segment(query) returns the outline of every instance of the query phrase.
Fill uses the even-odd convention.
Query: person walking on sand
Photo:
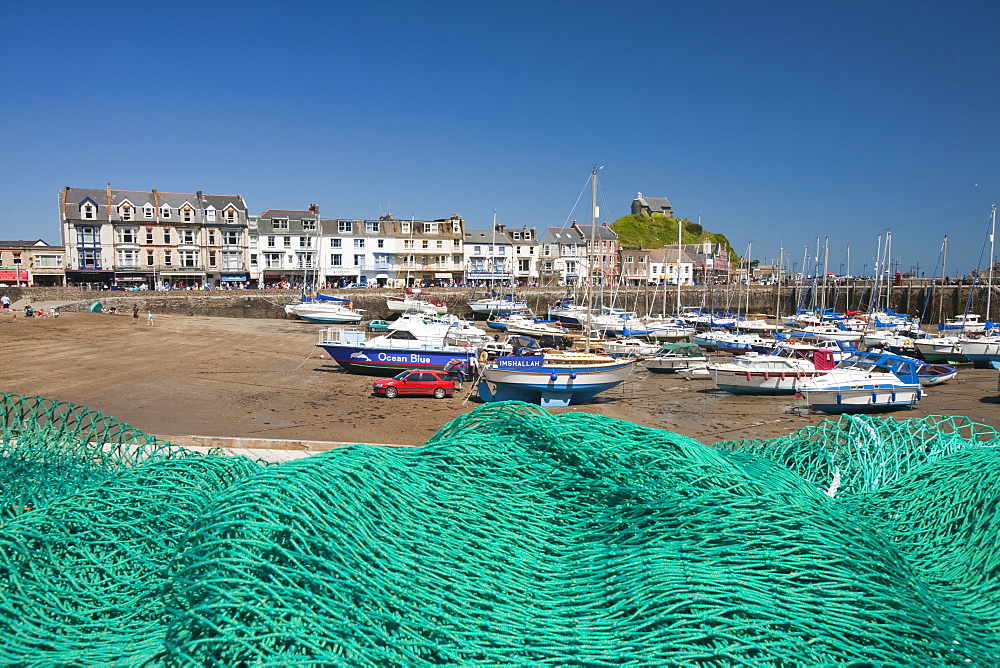
[[[147,320],[147,324],[152,327],[153,321],[153,315],[150,310],[150,312],[148,312]]]
[[[139,318],[139,308],[137,304],[134,304],[132,312],[133,321],[133,325],[137,323]]]
[[[10,299],[5,293],[0,299],[0,308],[5,311],[10,310]]]

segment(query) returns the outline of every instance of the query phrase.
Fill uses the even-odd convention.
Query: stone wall
[[[290,291],[256,290],[213,291],[160,291],[144,292],[96,291],[57,287],[30,287],[26,288],[0,288],[14,303],[23,298],[36,302],[67,302],[59,309],[65,312],[84,311],[95,301],[122,311],[130,311],[133,304],[138,304],[142,312],[233,317],[284,318],[284,304],[297,302],[300,294]],[[746,286],[696,286],[682,288],[681,308],[691,307],[766,314],[793,314],[797,307],[823,304],[836,310],[866,310],[871,300],[871,288],[860,284],[849,289],[845,286],[828,289],[825,296],[800,287],[752,286],[748,291]],[[906,285],[890,290],[890,307],[897,312],[919,315],[926,309],[925,322],[937,322],[940,308],[947,319],[967,310],[986,316],[986,291],[984,286],[938,286],[928,301],[928,285]],[[652,286],[620,289],[605,288],[601,299],[595,303],[613,304],[641,314],[674,312],[677,298],[675,288],[668,287],[666,294]],[[365,320],[389,317],[384,297],[399,294],[398,290],[381,289],[331,290],[331,295],[350,298],[354,308],[364,310]],[[447,303],[450,312],[465,318],[473,317],[467,301],[487,296],[489,291],[481,289],[471,295],[469,288],[431,288],[425,292]],[[528,288],[517,291],[535,313],[543,316],[556,300],[568,294],[565,288]],[[994,287],[991,308],[994,319],[1000,306],[1000,287]]]

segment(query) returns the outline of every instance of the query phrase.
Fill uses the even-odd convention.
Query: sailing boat
[[[995,264],[995,249],[996,203],[991,209],[991,222],[989,235],[990,249],[989,266],[987,283],[986,320],[983,324],[981,333],[986,335],[975,336],[967,327],[964,334],[959,337],[960,352],[978,368],[989,368],[995,362],[1000,362],[1000,334],[996,333],[995,325],[990,321],[993,279],[993,275]],[[970,318],[972,314],[967,314],[966,318]]]
[[[299,303],[285,305],[284,310],[287,315],[311,322],[326,324],[357,324],[363,319],[362,312],[351,308],[350,300],[320,294],[317,289],[314,297],[306,296],[305,291],[309,283],[308,279],[309,269],[313,261],[308,252],[302,261],[303,269],[303,293]],[[322,231],[322,226],[318,205],[312,204],[308,210],[315,214],[316,231],[314,249],[318,253]],[[318,286],[319,268],[319,263],[315,262],[315,273],[313,281],[314,286]]]
[[[503,294],[495,289],[495,277],[498,270],[496,260],[496,233],[497,229],[496,216],[494,211],[493,224],[493,238],[490,248],[490,275],[491,295],[490,297],[468,302],[473,313],[488,317],[493,316],[499,316],[530,313],[526,300],[520,300],[512,293]]]
[[[486,401],[503,401],[514,400],[540,404],[544,407],[561,407],[588,401],[598,394],[621,384],[634,370],[637,360],[633,358],[617,358],[590,352],[591,316],[593,304],[593,294],[588,279],[587,286],[589,307],[585,333],[586,349],[582,352],[541,349],[533,339],[525,339],[526,346],[517,350],[520,354],[500,356],[483,367],[481,380],[478,385],[479,396]],[[596,225],[597,167],[591,173],[592,197],[592,236]]]

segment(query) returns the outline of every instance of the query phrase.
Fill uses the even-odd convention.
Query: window
[[[80,250],[80,264],[81,268],[89,268],[98,269],[100,268],[99,257],[96,250]]]
[[[61,257],[57,255],[35,255],[35,268],[59,268],[62,264]]]
[[[429,240],[427,239],[423,239],[422,242],[422,246],[421,246],[423,250],[429,249]]]
[[[120,244],[133,244],[137,243],[136,238],[136,228],[117,228],[117,234],[118,238],[117,242]]]
[[[436,248],[440,250],[441,249],[443,249],[444,240],[437,240],[436,243]]]
[[[331,254],[330,259],[330,264],[335,267],[339,267],[343,265],[342,258],[342,254]]]
[[[197,230],[184,228],[180,230],[180,244],[184,244],[191,245],[196,244]]]
[[[133,219],[133,210],[131,206],[127,204],[125,204],[120,207],[120,216],[121,220],[125,221],[129,221]]]
[[[172,251],[166,251],[164,255],[164,267],[168,267],[172,266]]]
[[[342,246],[342,239],[338,238],[333,238],[329,241],[331,241],[331,248],[341,248]]]
[[[206,220],[208,222],[215,222],[216,218],[216,211],[213,207],[209,207],[209,208],[205,210]]]
[[[314,231],[316,228],[316,219],[303,219],[301,222],[302,228],[303,230]]]
[[[403,221],[405,222],[401,222],[401,234],[411,234],[411,222],[407,221]]]
[[[82,206],[82,217],[85,219],[96,219],[96,208],[93,204],[88,202]]]
[[[380,221],[365,221],[365,231],[371,233],[380,233]]]
[[[625,261],[626,264],[632,264],[633,262],[633,257],[631,256],[626,256]]]
[[[225,218],[228,223],[235,223],[238,217],[237,212],[234,208],[230,208],[225,211]]]
[[[242,268],[241,254],[236,252],[228,252],[224,251],[222,254],[223,269],[232,270]]]
[[[365,256],[361,254],[356,254],[358,255],[354,255],[354,265],[361,268],[364,268],[364,264]]]
[[[461,240],[457,239],[453,239],[453,248],[456,249],[460,249],[461,247]]]
[[[377,242],[377,248],[379,248],[381,249],[385,247],[384,244],[385,239],[378,239]]]
[[[338,232],[343,233],[351,233],[353,230],[353,225],[352,221],[338,220]]]
[[[164,244],[168,245],[172,243],[171,238],[171,233],[170,229],[165,228],[163,234]]]
[[[566,261],[566,271],[569,273],[575,273],[577,269],[577,263],[574,261]]]
[[[458,267],[462,266],[462,259],[460,255],[456,255],[452,256],[452,265],[456,267]]]
[[[229,246],[236,246],[240,245],[240,232],[233,230],[225,230],[222,235],[223,240],[223,244]]]
[[[646,256],[643,256],[639,258],[639,264],[646,264],[647,258]]]
[[[461,225],[459,221],[453,221],[452,226],[452,230],[454,234],[458,234],[461,233]]]
[[[437,256],[437,265],[440,267],[448,267],[448,256],[443,255],[441,256]]]
[[[283,247],[286,248],[291,248],[291,237],[289,236],[284,236],[283,239]]]
[[[208,255],[209,267],[216,267],[217,261],[217,252],[213,250],[209,251]]]
[[[186,206],[182,210],[182,217],[185,222],[191,222],[193,219],[193,211],[190,207]]]
[[[365,239],[355,239],[353,240],[354,244],[354,248],[364,248],[365,246]]]
[[[282,255],[279,253],[265,253],[265,260],[266,268],[281,268],[281,263]]]
[[[152,205],[146,204],[143,209],[144,213],[144,217],[148,219],[154,218],[154,209]]]
[[[146,267],[154,267],[154,255],[153,251],[149,250],[150,251],[146,251]]]
[[[185,268],[196,268],[198,265],[197,261],[198,259],[198,252],[196,251],[185,250],[180,252],[181,258],[181,266]]]
[[[153,230],[152,228],[146,228],[145,233],[146,231],[146,244],[150,244],[150,245],[154,243]]]
[[[515,249],[515,254],[517,255],[521,255],[522,253],[522,247],[520,246],[516,246]]]
[[[498,247],[497,254],[504,257],[505,253],[506,247],[502,246]]]
[[[161,217],[164,219],[169,219],[170,217],[170,207],[165,205],[161,207]]]
[[[404,250],[410,250],[414,249],[414,240],[410,239],[406,239],[408,240],[404,240],[403,247],[404,245]]]
[[[482,255],[481,246],[474,246],[473,250],[473,254],[476,255]]]
[[[424,232],[428,234],[438,234],[438,223],[434,222],[429,222],[424,224]]]
[[[552,245],[548,244],[547,244],[543,246],[543,254],[546,256],[550,256],[553,254],[552,249]]]
[[[208,231],[208,245],[216,245],[216,235],[215,237],[216,232],[213,228]]]
[[[276,244],[276,237],[270,234],[267,238],[267,247],[270,248],[275,248]]]
[[[289,230],[289,223],[287,219],[272,219],[272,228],[277,231],[280,230]]]
[[[256,253],[251,253],[250,256],[250,266],[253,267],[257,267],[258,265],[258,254]]]
[[[521,273],[526,273],[530,271],[530,260],[526,259],[519,259],[518,262],[518,271]]]
[[[307,248],[312,246],[311,242],[312,238],[310,237],[303,236],[299,238],[299,248]]]
[[[521,238],[521,232],[517,231],[514,231],[510,233],[513,240],[520,240]]]
[[[553,269],[553,261],[549,260],[545,260],[543,264],[543,269],[546,271],[552,271]]]

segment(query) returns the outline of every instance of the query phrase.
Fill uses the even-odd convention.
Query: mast
[[[828,271],[829,241],[829,237],[824,237],[824,252],[821,289],[821,311],[825,311],[827,303],[827,294],[828,284],[827,275]]]
[[[941,282],[942,288],[939,297],[939,323],[944,323],[945,319],[943,313],[943,309],[944,289],[946,274],[947,249],[948,245],[948,237],[946,234],[943,239],[942,248],[942,263]]]
[[[991,228],[989,236],[990,244],[990,252],[987,289],[987,296],[985,320],[990,321],[991,302],[993,283],[994,268],[995,264],[994,244],[996,221],[996,213],[997,205],[993,204],[991,208]]]
[[[850,310],[850,289],[852,278],[851,280],[850,257],[850,247],[848,244],[846,252],[847,256],[846,261],[846,274],[845,278],[846,286],[845,311]]]
[[[588,289],[588,309],[586,334],[585,352],[590,352],[590,342],[592,329],[593,295],[594,292],[590,285],[593,278],[593,273],[591,265],[591,254],[595,242],[596,232],[597,206],[597,172],[599,168],[595,165],[592,170],[591,179],[591,237],[589,247],[587,267],[588,269],[588,279],[586,285]]]
[[[682,251],[682,223],[680,219],[678,219],[678,244],[676,276],[677,280],[676,303],[674,316],[679,316],[681,308],[681,279],[680,274]]]
[[[778,268],[776,280],[775,320],[776,319],[780,325],[781,314],[781,298],[782,276],[782,266],[784,253],[783,242],[779,249]]]

